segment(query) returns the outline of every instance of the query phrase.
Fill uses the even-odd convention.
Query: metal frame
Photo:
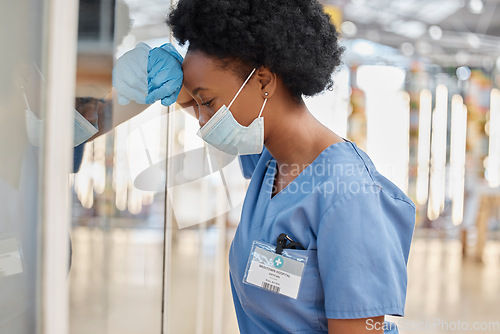
[[[41,212],[42,216],[42,263],[41,272],[42,276],[41,297],[41,325],[38,331],[44,334],[68,334],[68,285],[67,279],[69,259],[69,240],[68,227],[70,220],[69,174],[71,169],[71,164],[73,136],[73,115],[70,111],[74,108],[77,44],[78,0],[48,0],[45,14],[47,29],[46,51],[47,87],[45,105],[46,116],[43,155]]]
[[[164,237],[163,272],[163,287],[162,310],[162,333],[164,334],[168,333],[168,320],[170,305],[171,276],[172,254],[172,239],[173,217],[173,208],[168,196],[168,188],[172,183],[172,174],[170,164],[166,163],[165,201]],[[167,162],[170,154],[173,150],[173,138],[175,119],[174,107],[172,106],[168,108],[167,122],[166,151]]]
[[[168,107],[167,124],[166,128],[167,132],[166,137],[166,156],[167,160],[166,167],[165,190],[165,208],[164,231],[163,278],[162,314],[161,334],[165,334],[168,333],[170,301],[171,281],[172,251],[172,238],[173,216],[173,211],[172,204],[169,200],[168,195],[168,187],[173,184],[172,179],[173,176],[169,166],[168,159],[171,153],[174,149],[173,144],[174,140],[173,136],[174,132],[175,116],[175,106]],[[170,0],[171,7],[177,4],[177,0]],[[170,35],[170,42],[174,41],[172,33]]]

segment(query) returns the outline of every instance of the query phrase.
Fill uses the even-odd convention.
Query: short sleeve
[[[244,178],[248,179],[252,179],[251,178],[256,167],[258,162],[262,155],[262,153],[258,154],[246,155],[239,155],[239,159],[240,167],[242,171]]]
[[[336,201],[325,213],[318,228],[317,246],[318,264],[325,295],[325,307],[327,318],[336,319],[351,319],[390,315],[403,316],[406,296],[407,280],[407,263],[415,220],[415,209],[413,203],[394,198],[374,184],[354,193],[345,194],[342,199]]]

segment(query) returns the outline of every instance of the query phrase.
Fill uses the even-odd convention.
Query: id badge
[[[23,256],[21,248],[21,244],[19,236],[17,234],[13,234],[5,237],[0,237],[0,278],[11,276],[23,273]]]
[[[277,254],[275,246],[259,241],[254,241],[252,247],[246,268],[243,283],[255,286],[279,294],[287,296],[294,299],[297,299],[304,269],[307,262],[307,256],[298,256],[284,249],[281,255]]]

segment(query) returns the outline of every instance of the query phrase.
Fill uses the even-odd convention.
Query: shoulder
[[[380,189],[383,194],[397,201],[400,201],[404,203],[415,210],[415,205],[407,195],[397,186],[391,181],[379,172],[376,168],[369,156],[354,143],[352,143],[354,149],[359,156],[366,168],[367,174],[369,175],[371,182],[375,185]]]
[[[393,223],[402,222],[408,223],[407,228],[413,231],[416,211],[414,204],[402,191],[389,181],[386,181],[399,191],[395,192],[392,189],[386,190],[385,185],[383,186],[377,183],[366,183],[360,186],[352,187],[348,191],[344,191],[332,201],[329,201],[329,205],[323,211],[319,224],[352,224],[353,220],[363,221],[365,225],[370,222],[379,221],[385,225]]]
[[[373,163],[366,153],[359,149],[354,142],[345,142],[336,147],[335,143],[321,158],[315,167],[315,178],[320,178],[321,182],[317,183],[315,190],[316,200],[320,213],[316,228],[318,233],[325,225],[335,224],[336,228],[345,229],[351,228],[347,225],[361,227],[367,224],[375,225],[380,224],[385,227],[393,224],[399,232],[407,235],[413,232],[416,211],[414,204],[401,189],[377,171]],[[357,219],[359,223],[352,222]]]
[[[377,247],[384,244],[396,254],[400,254],[407,261],[415,223],[416,208],[414,204],[401,189],[378,172],[367,154],[361,150],[353,143],[352,148],[365,169],[355,168],[353,173],[339,176],[347,185],[338,191],[328,202],[318,223],[318,237],[330,236],[330,241],[336,240],[337,245],[343,245],[344,249],[350,244],[366,247],[370,245]]]
[[[362,157],[358,154],[355,143],[347,141],[340,143],[336,143],[325,149],[311,165],[308,171],[316,182],[316,193],[327,203],[331,204],[348,194],[360,192],[363,189],[370,188],[376,185],[366,164]]]
[[[348,141],[340,144],[335,144],[328,148],[314,166],[314,173],[316,177],[321,177],[322,182],[318,184],[317,192],[325,198],[329,200],[329,204],[333,205],[338,201],[343,202],[354,199],[363,200],[374,199],[385,197],[391,198],[396,201],[400,201],[414,210],[415,205],[402,190],[378,171],[369,156],[353,142]]]

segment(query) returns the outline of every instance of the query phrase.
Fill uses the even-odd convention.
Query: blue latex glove
[[[182,64],[183,58],[169,42],[159,47],[152,49],[149,53],[147,70],[148,72],[148,95],[146,99],[146,103],[150,104],[160,99],[163,106],[169,106],[176,101],[181,89],[183,80]]]
[[[135,100],[137,103],[144,104],[147,102],[145,100],[148,93],[147,88],[147,65],[150,48],[146,43],[139,43],[135,48],[127,52],[117,60],[113,69],[113,85],[116,89],[118,94],[118,103],[122,105],[128,104],[131,100]]]

